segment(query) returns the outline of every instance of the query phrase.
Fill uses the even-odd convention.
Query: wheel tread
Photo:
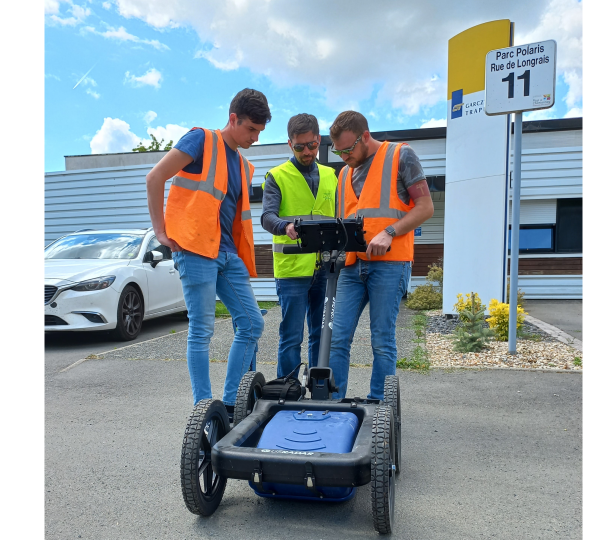
[[[265,379],[261,372],[250,371],[245,373],[240,382],[237,393],[233,416],[233,425],[236,426],[248,415],[247,410],[249,395],[256,383],[261,384],[261,388],[265,383]]]
[[[217,400],[206,399],[200,401],[194,408],[189,418],[184,435],[181,455],[180,478],[183,498],[186,506],[191,513],[198,515],[211,515],[219,504],[223,494],[227,481],[224,476],[222,482],[214,499],[214,508],[207,508],[198,495],[199,487],[199,480],[197,472],[197,452],[202,434],[202,426],[206,415],[213,404],[220,403],[227,417],[224,405]],[[225,433],[229,432],[229,422],[225,421]]]
[[[386,405],[377,407],[373,418],[372,437],[371,480],[372,510],[374,527],[381,534],[391,533],[393,524],[393,514],[390,516],[389,499],[389,482],[395,480],[389,476],[390,446],[390,438],[394,420],[392,408]]]
[[[390,375],[385,377],[384,386],[384,404],[391,407],[394,414],[396,427],[395,440],[395,455],[396,475],[400,474],[401,456],[401,419],[399,378],[395,375]]]

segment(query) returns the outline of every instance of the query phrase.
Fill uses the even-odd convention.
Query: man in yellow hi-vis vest
[[[303,338],[305,316],[308,324],[308,354],[310,367],[317,365],[326,285],[326,276],[324,268],[318,268],[317,254],[283,254],[283,246],[296,244],[298,236],[293,226],[294,218],[315,219],[335,217],[337,180],[334,170],[316,162],[320,141],[318,121],[315,116],[303,113],[291,118],[288,123],[288,143],[294,154],[292,158],[267,172],[264,185],[262,223],[264,229],[273,234],[273,261],[277,292],[282,311],[282,319],[279,329],[278,367],[277,372],[278,378],[287,375],[300,363],[300,355]]]

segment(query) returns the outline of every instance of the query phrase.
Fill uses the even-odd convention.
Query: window
[[[556,224],[520,224],[519,253],[582,253],[582,198],[571,198],[569,199],[557,199],[556,212]],[[509,228],[509,254],[510,252],[511,232]]]
[[[555,225],[551,224],[545,224],[541,225],[521,225],[519,237],[519,253],[551,253],[555,252]],[[509,254],[512,240],[512,230],[509,228]]]
[[[557,206],[556,243],[558,253],[582,253],[582,198],[576,199],[557,199]]]
[[[142,243],[143,236],[121,233],[80,233],[66,236],[57,240],[45,248],[45,259],[133,259],[137,256]]]
[[[147,252],[152,251],[157,251],[163,254],[163,260],[168,260],[172,259],[172,253],[170,248],[166,246],[160,244],[156,238],[157,237],[153,237],[150,241],[147,247]]]

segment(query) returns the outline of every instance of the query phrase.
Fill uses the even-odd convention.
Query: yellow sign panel
[[[487,53],[491,50],[503,48],[511,46],[511,23],[509,19],[504,19],[481,24],[468,29],[450,39],[448,43],[448,100],[452,99],[452,92],[462,89],[463,95],[485,90],[485,65]]]

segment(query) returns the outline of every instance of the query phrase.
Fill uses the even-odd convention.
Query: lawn
[[[215,316],[218,318],[227,318],[231,317],[231,316],[224,304],[220,301],[216,301]],[[259,308],[264,309],[269,309],[275,307],[278,303],[275,301],[258,301]]]

